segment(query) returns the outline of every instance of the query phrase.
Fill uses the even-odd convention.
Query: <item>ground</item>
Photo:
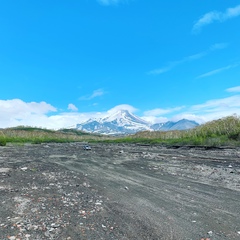
[[[85,239],[117,239],[122,240],[126,239],[196,240],[206,239],[217,240],[223,240],[240,239],[240,148],[198,148],[194,147],[168,148],[157,145],[152,146],[128,144],[91,144],[91,150],[85,151],[80,143],[52,144],[27,145],[9,145],[0,148],[0,239],[27,239],[31,240],[46,239],[72,240]]]

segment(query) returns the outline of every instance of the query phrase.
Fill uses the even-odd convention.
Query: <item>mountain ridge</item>
[[[133,134],[140,131],[159,131],[180,130],[184,130],[193,128],[199,125],[197,122],[190,120],[186,119],[182,119],[176,122],[170,121],[164,123],[160,123],[152,124],[131,113],[127,110],[119,110],[103,118],[96,119],[96,118],[92,119],[88,119],[88,120],[82,123],[76,125],[76,129],[77,129],[91,133],[96,133],[110,135]]]

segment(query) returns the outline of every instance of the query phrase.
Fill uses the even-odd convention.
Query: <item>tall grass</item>
[[[66,130],[64,129],[57,131],[46,129],[28,127],[20,126],[21,127],[3,129],[1,134],[5,137],[4,138],[0,136],[0,145],[1,143],[1,139],[3,139],[4,140],[2,145],[6,145],[6,143],[36,143],[34,144],[43,143],[55,142],[59,143],[70,142],[87,141],[103,139],[104,137],[99,135],[95,135],[82,132],[83,131],[73,130],[69,130],[71,129]]]
[[[134,142],[145,143],[158,143],[172,145],[197,145],[216,146],[229,145],[236,146],[240,146],[240,117],[233,115],[235,116],[230,116],[209,122],[208,122],[193,129],[180,131],[147,131],[139,132],[131,136],[115,140],[113,141],[124,142],[129,142],[136,143]]]
[[[123,137],[117,137],[102,135],[91,134],[81,131],[73,129],[63,129],[56,131],[52,130],[21,126],[14,128],[3,129],[0,132],[0,146],[4,146],[7,142],[23,143],[28,142],[32,143],[55,142],[75,142],[79,141],[98,142],[131,143],[157,144],[178,145],[195,145],[218,146],[227,145],[240,146],[240,118],[235,115],[234,116],[230,116],[206,123],[190,130],[178,131],[145,131],[136,133],[136,134]]]
[[[0,131],[0,146],[5,146],[6,144],[6,139],[4,134],[3,131]]]

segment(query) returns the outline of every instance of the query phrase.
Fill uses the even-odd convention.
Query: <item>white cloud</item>
[[[4,117],[5,114],[10,114],[19,118],[21,118],[27,112],[28,114],[32,114],[36,115],[41,114],[45,114],[49,112],[53,112],[57,111],[57,109],[51,105],[44,102],[36,103],[38,102],[31,102],[27,103],[19,99],[14,99],[10,100],[0,100],[0,111],[1,117]]]
[[[140,117],[142,118],[142,119],[152,124],[159,123],[164,123],[168,121],[168,118],[164,117],[147,116]]]
[[[68,109],[74,111],[78,111],[78,108],[73,104],[69,104],[68,107]]]
[[[201,29],[201,28],[214,22],[223,22],[229,19],[240,16],[240,5],[235,6],[237,7],[232,8],[228,8],[225,12],[213,11],[209,12],[204,15],[195,23],[193,27],[193,31],[194,33],[198,33]]]
[[[176,122],[182,119],[187,119],[193,121],[195,121],[200,124],[205,122],[207,121],[205,117],[203,116],[199,116],[194,114],[188,113],[180,113],[182,114],[178,114],[174,116],[171,118],[170,119],[171,121]]]
[[[130,105],[126,104],[120,104],[122,105],[118,105],[114,107],[107,111],[107,114],[111,114],[120,110],[127,110],[132,113],[136,112],[137,110],[137,109]]]
[[[102,5],[108,6],[113,5],[118,5],[118,4],[127,2],[127,0],[96,0]]]
[[[195,121],[199,123],[202,123],[213,120],[232,115],[236,114],[240,117],[240,95],[231,96],[231,97],[209,100],[204,103],[191,106],[187,107],[172,108],[172,110],[180,111],[176,115],[176,111],[170,111],[170,109],[155,109],[144,112],[144,116],[142,118],[147,121],[154,123],[170,121],[178,121],[185,118],[186,119]],[[240,91],[240,86],[229,90],[235,92]],[[159,115],[165,116],[163,117]]]
[[[20,125],[32,125],[36,126],[41,122],[43,118],[47,118],[47,114],[51,112],[56,112],[57,110],[56,108],[51,105],[44,102],[36,103],[38,102],[25,102],[19,99],[13,99],[11,100],[0,100],[0,127],[8,127]]]
[[[236,64],[229,65],[225,67],[219,68],[203,74],[197,77],[196,78],[196,79],[208,77],[219,73],[224,71],[227,70],[234,68],[240,65],[238,64],[240,63],[236,63]]]
[[[96,89],[98,90],[94,90],[92,94],[85,96],[80,97],[79,99],[82,100],[89,100],[93,99],[97,97],[99,97],[105,94],[104,90],[102,89]]]
[[[138,111],[135,107],[125,104],[118,105],[106,111],[98,112],[73,112],[71,111],[74,106],[70,105],[70,111],[61,113],[56,111],[58,110],[51,105],[45,102],[25,102],[19,99],[14,99],[12,100],[0,100],[0,128],[12,127],[21,125],[28,126],[32,126],[53,129],[67,128],[86,121],[91,118],[103,118],[110,114],[123,109],[134,113]],[[184,118],[202,123],[208,121],[235,114],[240,115],[240,94],[235,95],[230,97],[210,100],[203,103],[187,107],[179,107],[163,109],[164,108],[158,108],[147,111],[144,112],[141,118],[152,123],[166,122],[170,120],[177,121]],[[226,91],[231,92],[240,92],[240,86],[227,89]]]
[[[79,123],[86,121],[91,118],[102,118],[118,110],[123,109],[128,110],[131,112],[135,112],[137,109],[128,104],[124,104],[116,106],[108,111],[102,112],[67,112],[59,113],[56,108],[49,104],[45,102],[25,102],[19,99],[14,99],[12,100],[0,100],[0,128],[14,127],[22,125],[53,129],[57,129],[69,127],[74,126]],[[72,104],[68,104],[68,110],[73,111],[71,110],[77,111],[77,108]]]
[[[235,86],[237,87],[234,87],[226,89],[227,92],[240,92],[240,86]]]
[[[215,99],[204,102],[206,103],[195,105],[189,108],[187,113],[185,114],[192,114],[197,116],[204,121],[209,121],[236,114],[240,116],[240,95],[235,95],[235,96],[219,99]]]
[[[239,108],[240,111],[240,95],[237,95],[226,98],[210,100],[203,104],[200,104],[192,106],[191,109],[192,110],[195,112],[212,112],[225,111],[226,109]]]
[[[223,49],[227,47],[229,45],[226,43],[218,43],[211,45],[207,50],[191,55],[188,56],[181,59],[181,60],[169,62],[166,66],[160,68],[154,69],[148,72],[147,74],[154,75],[158,75],[167,72],[171,70],[175,67],[181,64],[188,62],[194,61],[199,59],[209,54],[209,53],[214,51]]]
[[[178,111],[179,111],[184,108],[183,106],[181,107],[172,108],[164,109],[158,108],[150,110],[144,112],[144,116],[155,116],[155,117],[157,116],[164,115]]]

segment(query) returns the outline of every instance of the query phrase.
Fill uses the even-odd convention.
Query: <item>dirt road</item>
[[[96,239],[130,239],[197,240],[208,238],[212,240],[225,239],[240,239],[240,149],[233,149],[175,148],[169,148],[158,146],[123,145],[115,144],[94,144],[91,151],[83,150],[81,143],[71,143],[67,144],[48,144],[0,147],[0,239]]]

